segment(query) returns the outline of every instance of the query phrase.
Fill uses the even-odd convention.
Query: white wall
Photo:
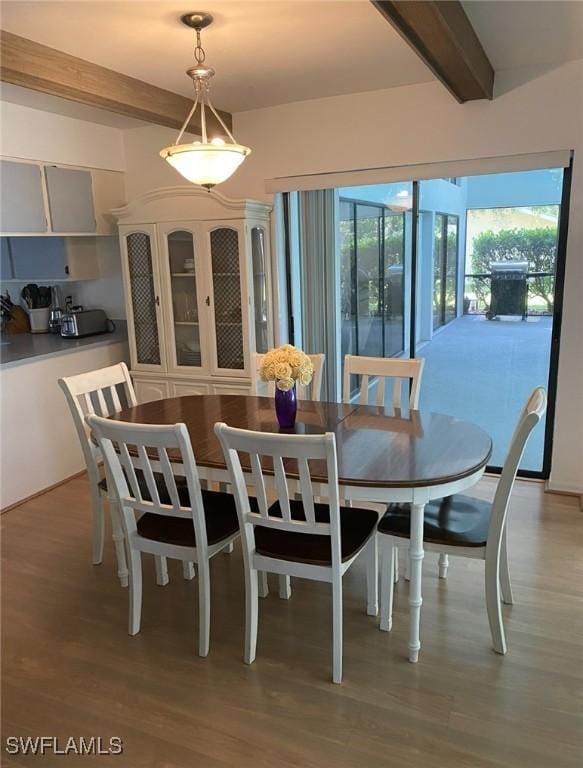
[[[264,180],[280,176],[538,152],[559,149],[576,150],[573,181],[555,436],[553,457],[552,486],[562,489],[583,492],[583,358],[580,341],[583,330],[583,76],[583,61],[564,65],[524,84],[514,85],[512,73],[498,74],[497,99],[459,105],[438,82],[289,104],[270,108],[239,113],[234,116],[235,137],[252,148],[252,154],[232,178],[220,187],[229,196],[271,199],[264,191]],[[173,134],[165,129],[151,128],[125,131],[128,195],[133,196],[158,186],[180,183],[180,177],[154,157],[161,147],[173,140]]]
[[[8,157],[121,171],[125,169],[125,162],[122,132],[120,129],[80,120],[4,101],[0,102],[1,154]]]

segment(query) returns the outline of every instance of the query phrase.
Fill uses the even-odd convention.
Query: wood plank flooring
[[[211,650],[207,660],[196,656],[196,582],[184,582],[179,563],[170,564],[170,585],[156,587],[152,560],[145,556],[142,633],[133,639],[127,635],[127,595],[115,576],[111,540],[107,541],[105,562],[97,568],[90,565],[89,492],[83,476],[2,515],[2,577],[3,724],[2,765],[47,767],[72,765],[139,768],[288,768],[449,767],[472,768],[580,768],[583,762],[583,520],[576,498],[543,494],[539,483],[518,482],[513,497],[510,526],[510,558],[516,604],[504,609],[509,645],[506,658],[492,652],[483,595],[483,564],[452,558],[447,582],[438,580],[435,556],[426,556],[424,567],[421,658],[417,666],[407,663],[407,582],[397,586],[393,632],[380,633],[375,619],[366,616],[364,566],[357,566],[344,581],[344,683],[337,687],[330,682],[330,598],[328,586],[294,579],[291,601],[279,601],[275,577],[271,581],[272,594],[261,603],[257,661],[250,668],[242,663],[244,593],[240,550],[216,557],[211,566],[212,592]],[[122,756],[6,756],[5,737],[28,735],[122,737]],[[475,488],[475,495],[490,499],[496,483],[487,477]]]

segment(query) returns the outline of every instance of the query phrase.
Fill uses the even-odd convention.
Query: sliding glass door
[[[458,233],[459,225],[458,216],[438,213],[435,216],[433,258],[433,329],[435,330],[445,325],[456,317],[457,307],[458,244]]]
[[[403,354],[405,334],[404,309],[405,213],[388,211],[385,206],[361,203],[341,198],[339,208],[341,354],[343,359],[346,354],[377,357],[389,357]],[[355,379],[353,386],[358,386]]]
[[[321,324],[324,313],[329,333],[316,351],[324,352],[331,376],[328,392],[340,396],[345,354],[378,357],[424,357],[425,364],[420,401],[421,409],[449,414],[481,425],[493,438],[494,447],[490,469],[501,469],[522,407],[533,387],[544,385],[549,393],[548,418],[535,429],[519,468],[523,474],[546,477],[549,473],[560,332],[560,318],[570,171],[559,168],[384,184],[329,190],[328,211],[336,226],[322,225],[322,215],[314,216],[304,240],[303,283],[327,285],[325,314],[320,290],[314,293],[307,313],[305,300],[301,309],[303,341],[313,338],[306,331]],[[355,377],[350,389],[359,388]]]

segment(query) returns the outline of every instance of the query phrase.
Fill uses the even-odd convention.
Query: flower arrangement
[[[279,348],[271,350],[263,356],[261,363],[260,374],[263,381],[274,381],[277,389],[286,392],[292,389],[297,381],[306,386],[312,381],[313,373],[313,366],[311,360],[304,352],[289,344],[285,344]]]

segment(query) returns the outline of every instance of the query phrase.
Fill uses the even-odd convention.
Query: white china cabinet
[[[269,216],[271,207],[259,201],[231,200],[214,191],[209,192],[193,187],[174,187],[152,191],[113,211],[119,223],[132,374],[139,402],[187,394],[242,393],[249,392],[252,354],[266,351],[272,344]]]

